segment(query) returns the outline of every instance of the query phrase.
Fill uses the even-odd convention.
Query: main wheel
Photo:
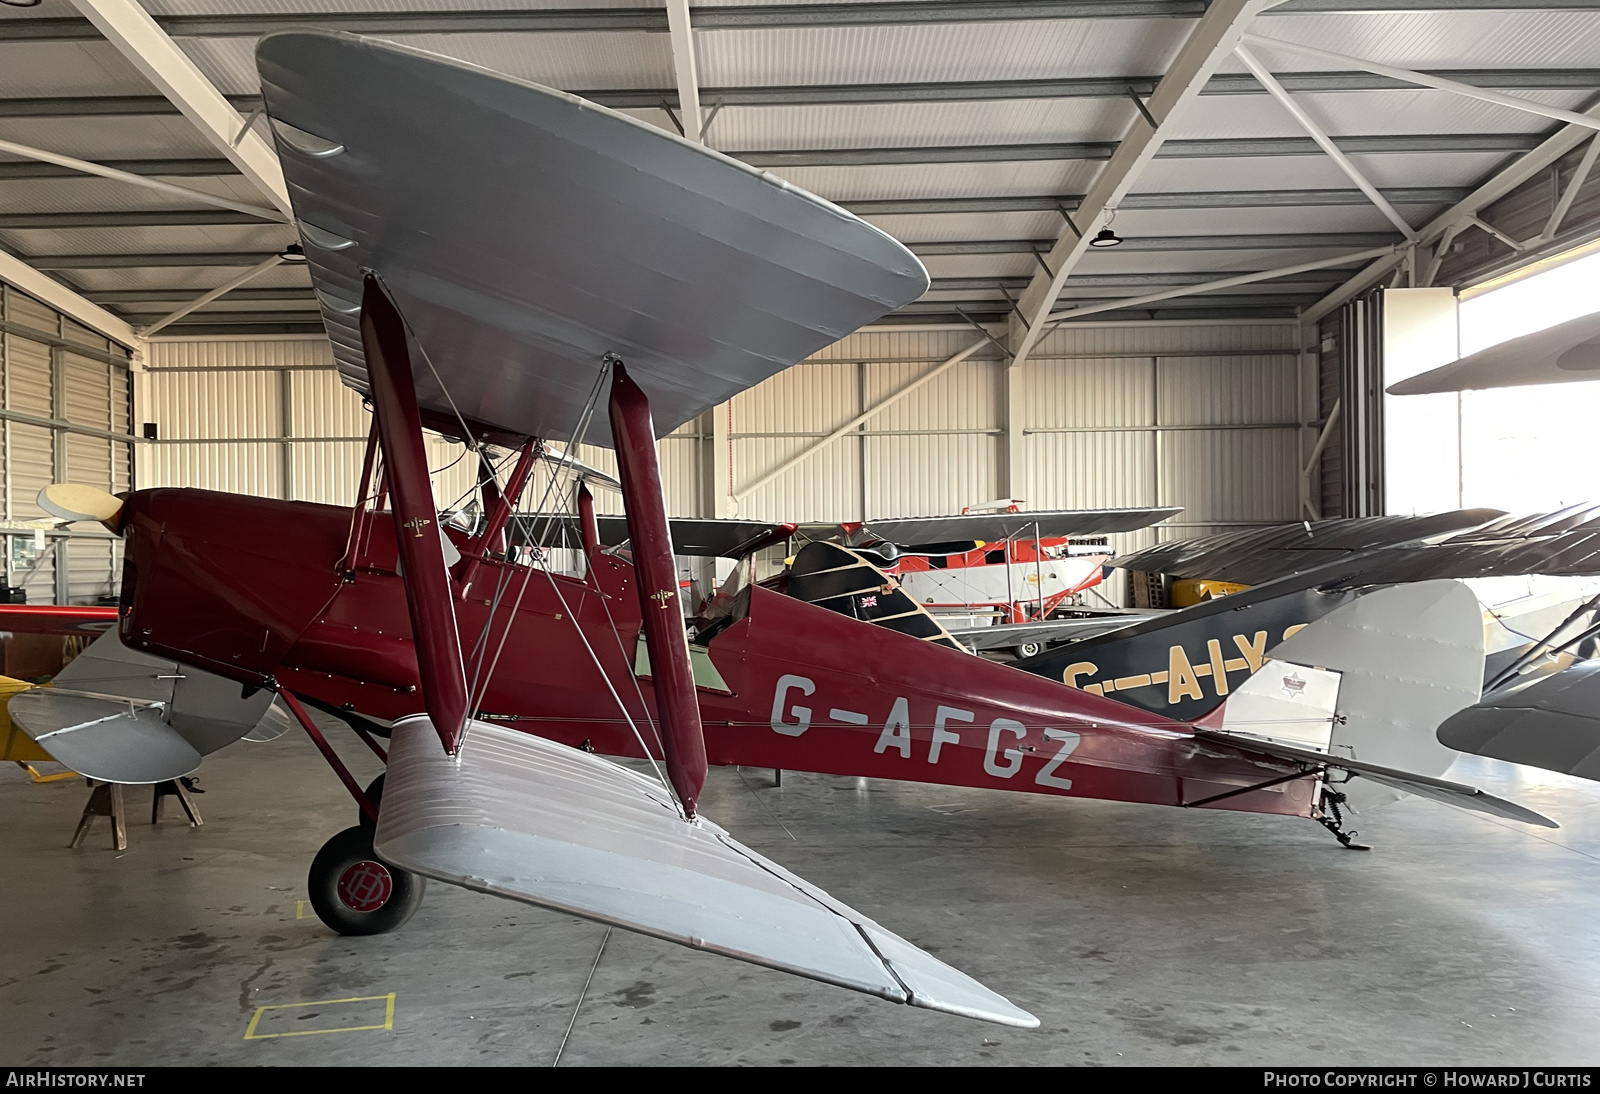
[[[1037,655],[1043,651],[1043,643],[1038,641],[1025,642],[1013,647],[1014,653],[1020,658],[1029,658]]]
[[[393,931],[403,925],[420,906],[425,890],[425,878],[380,862],[374,852],[371,829],[358,825],[336,834],[322,847],[311,864],[308,877],[308,898],[319,919],[341,935],[371,935]]]
[[[381,809],[381,801],[385,780],[385,774],[379,774],[365,789],[365,795],[372,804],[375,810]],[[358,807],[357,812],[359,825],[371,832],[375,827],[375,823]]]

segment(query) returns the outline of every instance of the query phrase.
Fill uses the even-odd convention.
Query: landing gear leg
[[[1371,846],[1354,842],[1354,838],[1360,834],[1355,830],[1345,831],[1340,805],[1347,801],[1346,795],[1329,787],[1324,784],[1315,819],[1332,833],[1342,846],[1349,850],[1368,851]]]
[[[385,773],[377,776],[365,789],[365,795],[372,804],[375,810],[379,808],[385,781]],[[358,810],[358,824],[371,834],[375,829],[376,822],[368,818],[364,811]]]
[[[342,935],[369,935],[389,932],[402,926],[418,909],[425,891],[425,878],[380,862],[373,849],[373,829],[359,825],[336,834],[321,848],[310,867],[307,890],[310,904],[324,924]]]

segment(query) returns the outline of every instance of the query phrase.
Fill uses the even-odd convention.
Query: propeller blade
[[[96,487],[67,483],[54,483],[41,489],[37,497],[38,505],[53,517],[67,522],[86,521],[97,521],[116,531],[123,504],[122,499]]]

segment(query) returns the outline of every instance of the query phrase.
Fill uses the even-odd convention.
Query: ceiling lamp
[[[1089,246],[1096,248],[1112,248],[1120,245],[1123,241],[1110,227],[1105,227],[1090,241]]]
[[[308,262],[302,246],[298,243],[291,243],[280,252],[278,257],[285,263],[302,264]]]

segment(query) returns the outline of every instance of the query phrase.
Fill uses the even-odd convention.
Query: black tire
[[[309,869],[307,892],[310,904],[323,923],[342,935],[374,935],[399,929],[416,911],[423,900],[426,879],[381,862],[374,853],[371,830],[358,825],[335,834],[319,851]]]
[[[1044,648],[1043,643],[1035,641],[1036,642],[1024,642],[1012,648],[1017,657],[1023,659],[1030,658],[1037,655],[1042,652]]]
[[[385,774],[379,774],[365,789],[365,795],[372,804],[375,810],[379,810],[385,779]],[[375,827],[375,822],[367,816],[365,812],[358,807],[357,812],[359,825],[371,832]]]

